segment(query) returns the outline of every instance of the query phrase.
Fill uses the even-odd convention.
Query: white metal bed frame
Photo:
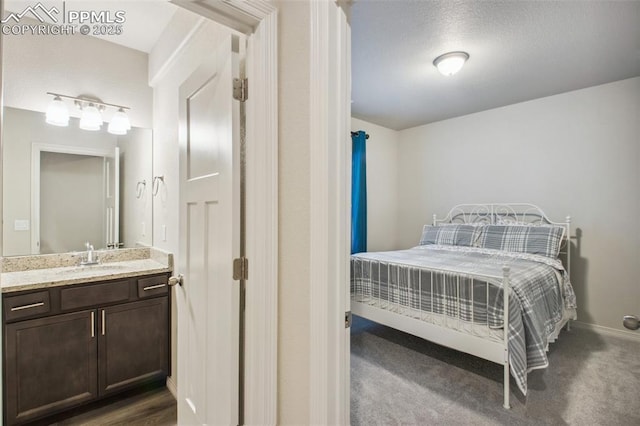
[[[412,306],[402,307],[391,301],[391,292],[387,291],[388,300],[377,299],[364,301],[359,301],[352,296],[351,307],[352,313],[376,322],[450,348],[460,351],[503,365],[504,372],[503,379],[504,398],[503,407],[509,409],[510,391],[509,387],[510,373],[508,339],[508,327],[504,327],[500,339],[488,338],[488,334],[474,332],[473,316],[470,327],[463,328],[459,313],[456,321],[443,321],[433,318],[439,316],[428,313],[416,313]],[[500,203],[498,204],[459,204],[452,208],[444,219],[439,219],[433,214],[433,225],[448,223],[467,224],[471,223],[537,225],[545,224],[562,226],[565,230],[560,254],[566,255],[566,270],[570,275],[570,242],[571,219],[568,215],[564,222],[552,222],[538,206],[526,203]],[[474,274],[471,282],[484,279],[488,293],[490,284],[489,279],[500,279],[503,290],[504,324],[508,324],[509,318],[510,268],[503,265],[501,277]],[[450,274],[456,271],[427,268],[433,274]],[[563,314],[563,319],[556,329],[557,333],[566,323],[569,328],[569,317]],[[460,313],[459,300],[456,311]],[[490,330],[487,322],[485,328]]]

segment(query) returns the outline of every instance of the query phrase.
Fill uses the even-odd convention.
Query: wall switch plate
[[[30,221],[28,220],[15,220],[14,223],[14,230],[17,231],[29,231],[30,227]]]
[[[167,241],[167,229],[166,225],[162,225],[162,241],[165,242]]]
[[[141,236],[145,236],[146,234],[146,224],[147,223],[143,222],[141,224]]]

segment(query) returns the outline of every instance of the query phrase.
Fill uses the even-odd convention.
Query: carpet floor
[[[561,331],[559,340],[549,346],[549,368],[531,371],[528,377],[528,395],[524,397],[511,378],[511,410],[503,410],[503,368],[497,364],[434,344],[402,332],[354,316],[351,333],[351,425],[640,425],[640,341],[601,335],[578,327]]]

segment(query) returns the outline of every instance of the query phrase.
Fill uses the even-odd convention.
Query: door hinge
[[[350,328],[352,323],[352,316],[351,311],[347,311],[346,313],[345,311],[345,328]]]
[[[233,264],[233,280],[248,280],[248,258],[244,257],[234,259]]]
[[[242,102],[246,101],[248,97],[248,79],[244,78],[245,79],[235,78],[233,81],[233,98]]]

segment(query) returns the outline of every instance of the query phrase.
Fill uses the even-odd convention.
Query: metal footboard
[[[444,269],[403,267],[392,263],[380,263],[377,271],[370,270],[368,274],[369,280],[352,281],[351,294],[353,313],[436,343],[504,365],[504,407],[509,409],[509,359],[508,336],[510,280],[510,268],[504,265],[501,277],[476,274],[470,275]]]

